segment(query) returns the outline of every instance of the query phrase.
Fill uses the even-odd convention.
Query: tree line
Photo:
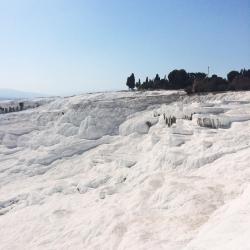
[[[184,89],[188,94],[203,92],[231,91],[242,90],[250,90],[250,70],[243,69],[239,71],[234,70],[229,72],[227,75],[227,79],[221,77],[214,74],[210,77],[206,74],[202,72],[190,73],[187,72],[183,69],[175,69],[168,74],[168,78],[166,75],[162,79],[158,74],[152,79],[146,78],[142,83],[140,79],[136,82],[134,72],[127,78],[126,86],[127,84],[128,88],[134,90],[135,88],[138,90],[155,90],[159,89],[172,90]]]

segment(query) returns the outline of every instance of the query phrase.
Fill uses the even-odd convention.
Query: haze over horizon
[[[106,2],[94,0],[78,1],[59,1],[11,0],[7,1],[0,1],[0,88],[4,88],[48,94],[61,95],[93,91],[125,89],[126,77],[133,71],[137,78],[153,77],[157,73],[163,76],[172,70],[183,68],[191,72],[206,72],[209,65],[212,73],[225,77],[227,72],[234,69],[239,70],[244,67],[250,68],[250,0],[230,0],[226,2],[212,0],[208,1],[181,0],[177,1],[164,0],[152,1],[119,1],[111,0]]]

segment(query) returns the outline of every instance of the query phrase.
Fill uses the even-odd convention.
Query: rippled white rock
[[[96,93],[64,98],[58,98],[37,108],[15,113],[0,115],[0,249],[7,249],[135,249],[194,250],[229,249],[249,249],[250,221],[250,191],[249,187],[250,173],[249,163],[250,159],[250,92],[241,92],[203,95],[187,97],[181,92],[154,91],[152,92],[126,92]],[[209,122],[216,125],[232,123],[227,129],[215,129],[197,126],[197,117],[210,117]],[[176,124],[167,127],[163,114],[177,117]],[[184,119],[185,115],[193,115],[192,120]]]

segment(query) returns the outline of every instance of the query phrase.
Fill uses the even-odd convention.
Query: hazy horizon
[[[128,75],[134,71],[136,78],[154,77],[157,72],[162,76],[174,69],[185,69],[190,72],[207,72],[207,67],[210,66],[210,72],[225,77],[230,70],[239,70],[244,67],[250,68],[250,18],[249,14],[250,6],[250,0],[232,0],[225,2],[212,0],[208,1],[169,1],[158,0],[153,2],[139,0],[119,1],[111,0],[106,2],[94,0],[78,1],[44,1],[26,0],[22,1],[13,0],[9,1],[0,1],[0,51],[1,55],[0,68],[0,88],[5,88],[54,95],[67,95],[84,92],[126,89],[125,82]]]
[[[116,89],[102,90],[84,91],[80,91],[76,92],[76,91],[69,92],[65,94],[61,93],[57,94],[50,94],[39,92],[23,91],[25,90],[16,89],[4,88],[0,88],[0,100],[4,98],[11,99],[27,98],[44,97],[48,97],[59,96],[63,97],[63,96],[67,97],[68,96],[84,94],[89,93],[96,93],[101,92],[105,93],[106,92],[117,92],[124,91],[124,89]]]

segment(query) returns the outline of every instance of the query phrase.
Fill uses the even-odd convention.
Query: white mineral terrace
[[[41,106],[23,111],[0,114],[0,249],[9,250],[51,249],[94,250],[159,250],[250,250],[250,92],[239,92],[186,96],[183,92],[169,91],[155,91],[153,92],[114,92],[87,94],[65,98],[45,99]],[[165,122],[171,117],[171,125]]]

